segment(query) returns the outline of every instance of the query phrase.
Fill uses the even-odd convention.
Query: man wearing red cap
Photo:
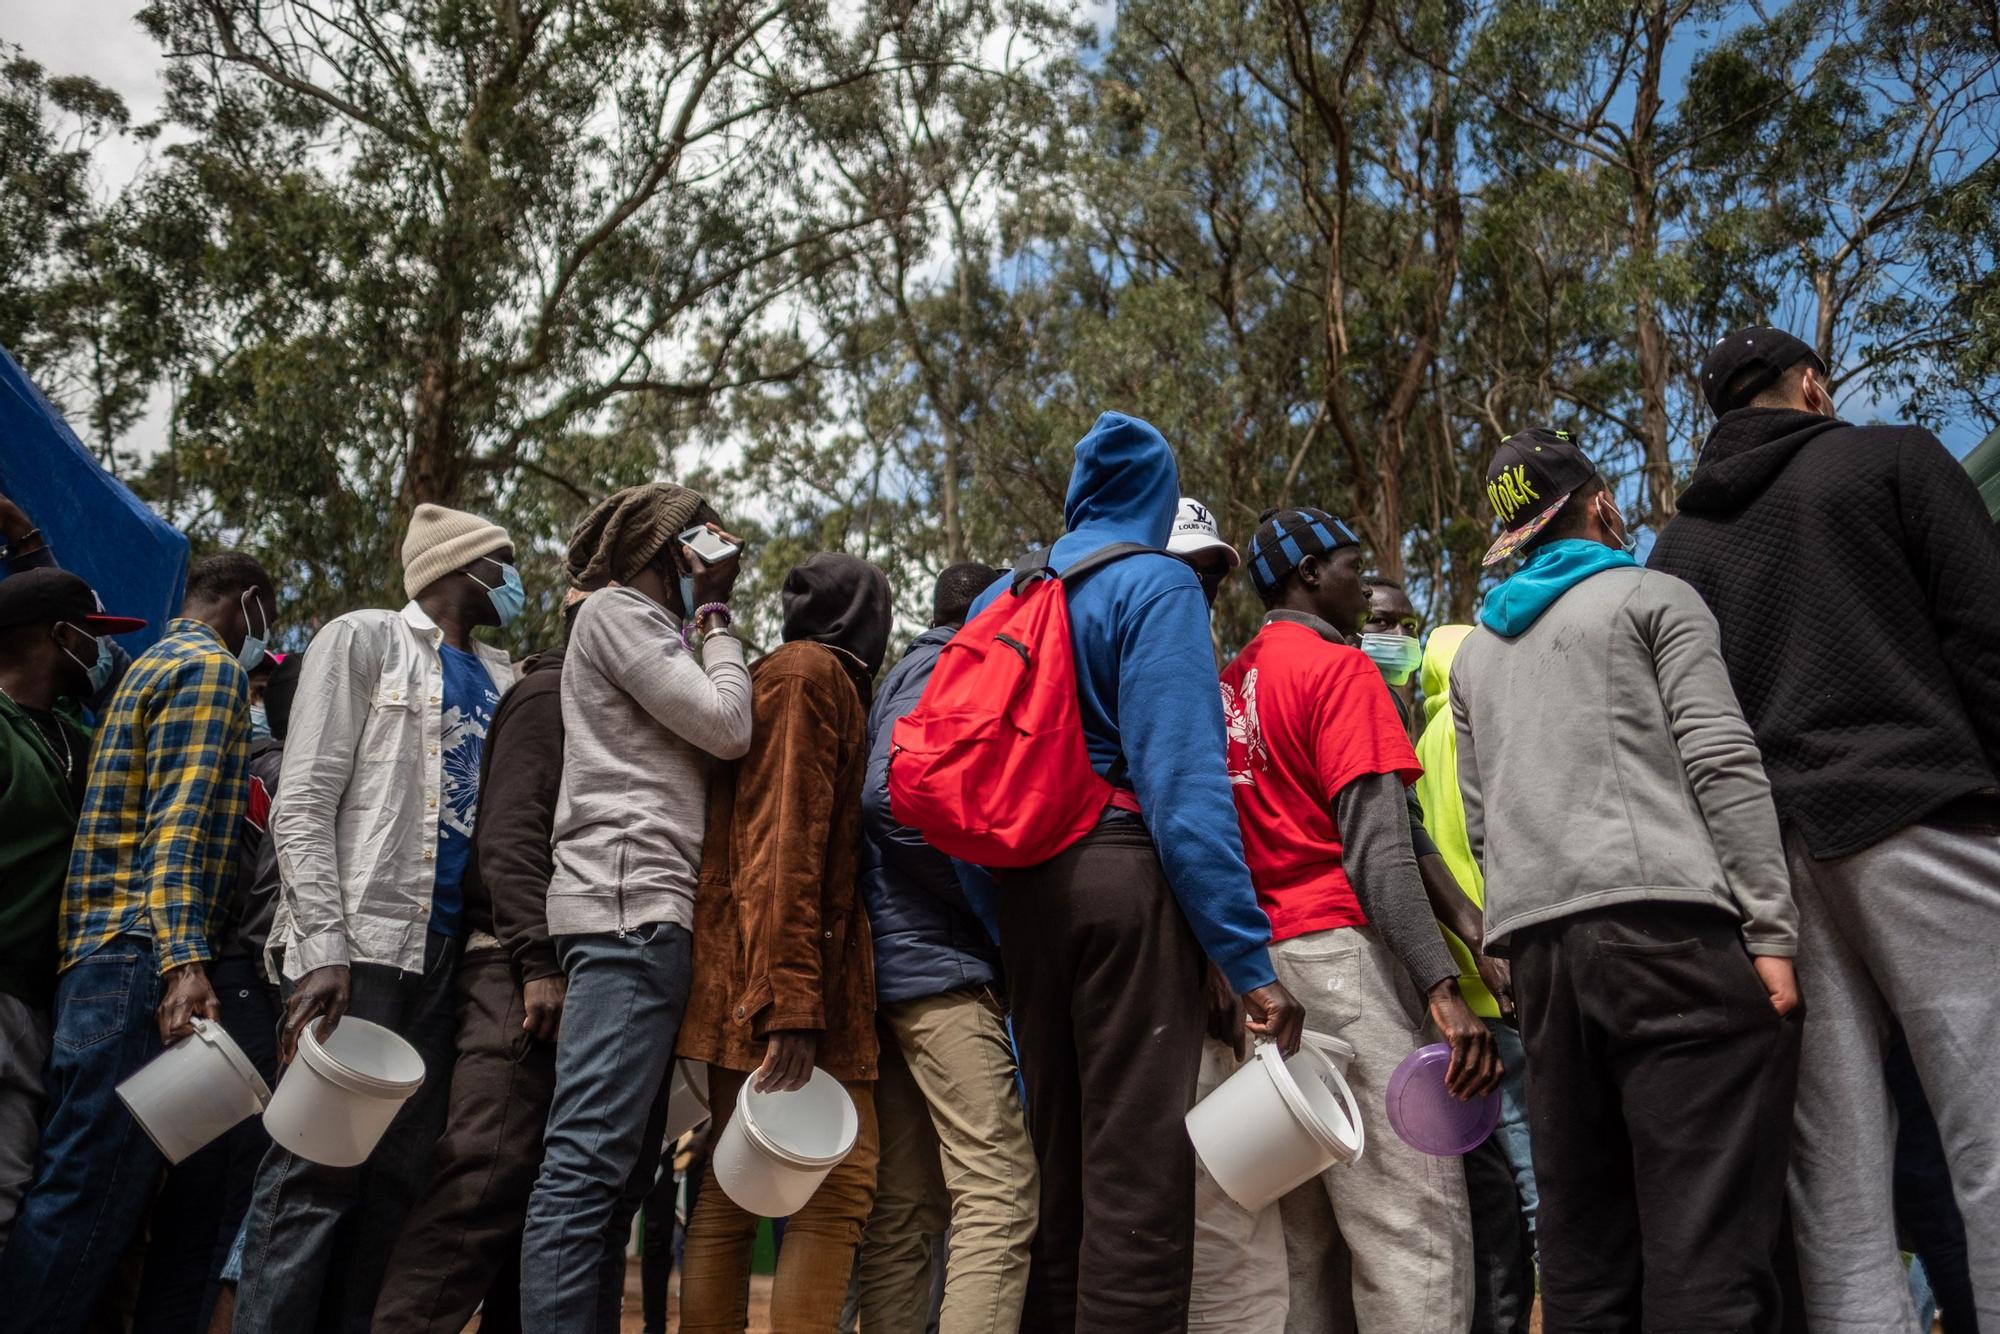
[[[164,1159],[115,1096],[116,1085],[219,1010],[206,970],[211,920],[230,878],[235,827],[246,788],[248,708],[244,663],[262,656],[276,610],[271,577],[248,555],[228,551],[198,560],[190,570],[182,615],[133,665],[109,702],[97,732],[58,914],[59,947],[46,1113],[34,1175],[0,1264],[0,1294],[10,1327],[57,1333],[85,1329],[117,1265],[140,1228]],[[135,629],[137,622],[96,619],[70,587],[83,633]],[[96,687],[111,660],[107,641],[98,641],[85,676]],[[78,635],[65,634],[64,654],[82,660]]]
[[[0,909],[0,1250],[4,1250],[15,1212],[32,1172],[42,1110],[44,1065],[50,1046],[50,1007],[56,989],[57,917],[87,773],[90,737],[56,706],[92,696],[102,654],[99,637],[144,628],[144,622],[105,615],[95,594],[81,578],[56,568],[32,568],[0,582],[0,801],[7,832],[0,840],[0,881],[8,890]]]

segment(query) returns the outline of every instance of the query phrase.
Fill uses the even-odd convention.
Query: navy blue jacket
[[[943,646],[956,631],[951,626],[926,630],[888,674],[876,693],[868,721],[868,762],[862,798],[861,892],[873,933],[877,1002],[884,1005],[992,983],[998,972],[998,953],[964,895],[950,860],[929,846],[915,830],[894,820],[888,794],[889,758],[894,723],[917,706]]]

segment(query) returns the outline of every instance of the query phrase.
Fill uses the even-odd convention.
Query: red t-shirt
[[[1392,772],[1411,784],[1422,772],[1379,670],[1360,650],[1330,642],[1304,623],[1276,621],[1268,623],[1222,673],[1221,686],[1228,726],[1228,762],[1246,856],[1258,899],[1270,919],[1274,941],[1368,922],[1342,866],[1342,846],[1333,811],[1334,798],[1353,778]]]

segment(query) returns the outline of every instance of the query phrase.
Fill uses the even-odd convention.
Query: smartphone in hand
[[[679,541],[693,550],[705,564],[714,565],[725,562],[740,552],[741,548],[707,526],[696,526],[681,532],[678,537]]]

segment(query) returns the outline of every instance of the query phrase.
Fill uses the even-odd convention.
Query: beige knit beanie
[[[482,556],[489,556],[513,545],[507,531],[480,516],[434,504],[419,504],[411,520],[402,549],[406,595],[414,599],[422,589],[449,573]]]

